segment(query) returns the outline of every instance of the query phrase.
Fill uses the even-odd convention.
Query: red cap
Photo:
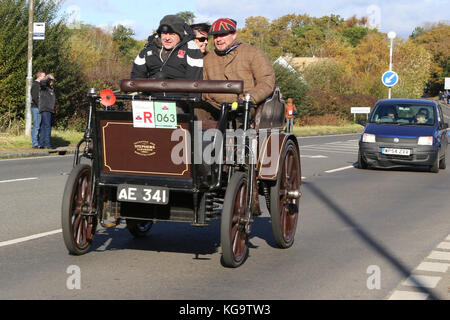
[[[209,35],[219,35],[231,33],[235,32],[236,30],[237,25],[235,20],[227,18],[221,18],[217,20],[211,25],[211,27],[209,33]]]

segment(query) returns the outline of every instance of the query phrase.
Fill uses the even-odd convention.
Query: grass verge
[[[31,137],[23,135],[19,135],[19,136],[2,133],[0,136],[0,155],[5,154],[15,153],[38,152],[46,153],[45,149],[33,149],[31,145]],[[67,130],[52,130],[52,134],[51,141],[52,145],[58,149],[70,149],[75,147],[77,143],[82,139],[83,133],[75,131]]]
[[[347,124],[340,126],[294,126],[294,134],[297,136],[316,136],[327,135],[342,134],[357,133],[361,133],[364,127],[358,124]]]

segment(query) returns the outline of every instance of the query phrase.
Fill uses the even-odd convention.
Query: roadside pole
[[[393,48],[393,42],[396,36],[396,33],[392,31],[388,33],[388,37],[390,40],[390,58],[389,67],[389,71],[392,71],[392,66]],[[391,91],[392,87],[389,87],[388,99],[391,99]]]
[[[26,94],[25,117],[25,136],[31,136],[31,121],[32,123],[31,114],[31,87],[33,79],[32,76],[32,63],[33,55],[32,57],[33,49],[33,27],[34,5],[34,0],[29,0],[29,5],[28,40],[28,59],[26,85]]]

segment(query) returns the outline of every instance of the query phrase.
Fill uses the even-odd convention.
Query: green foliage
[[[369,30],[367,27],[355,26],[343,30],[342,33],[343,38],[347,40],[353,47],[356,47],[364,37],[368,34]]]
[[[431,66],[428,73],[429,77],[429,81],[427,85],[427,93],[431,95],[437,95],[440,90],[444,90],[444,78],[450,76],[450,24],[446,23],[439,23],[432,25],[428,25],[420,28],[420,32],[414,33],[411,36],[413,42],[424,47],[432,56]]]
[[[24,0],[5,0],[0,2],[0,21],[4,22],[0,26],[0,130],[10,128],[13,124],[23,122],[25,110],[28,38],[28,2]],[[34,10],[34,21],[46,22],[46,39],[33,41],[33,73],[39,70],[54,74],[56,78],[55,90],[57,98],[57,120],[64,125],[73,113],[84,89],[84,86],[79,74],[79,66],[68,60],[70,47],[67,42],[69,35],[69,31],[62,21],[55,21],[59,9],[60,1],[36,0]]]
[[[181,11],[183,12],[178,12],[176,15],[184,19],[184,21],[188,24],[193,24],[193,23],[195,19],[195,14],[193,12],[189,11]]]
[[[115,44],[116,44],[124,62],[127,63],[131,63],[136,56],[142,48],[140,47],[140,43],[132,37],[136,34],[131,28],[128,28],[122,25],[119,25],[114,27],[112,35],[112,38]]]
[[[395,69],[399,71],[399,81],[397,85],[392,88],[392,97],[411,98],[422,98],[428,78],[428,74],[432,63],[432,56],[425,48],[410,41],[408,41],[401,45],[396,52],[396,60]]]
[[[306,86],[304,81],[299,73],[293,72],[279,64],[275,62],[274,67],[276,78],[276,85],[279,87],[283,97],[286,101],[287,98],[292,98],[294,102],[297,106],[301,106],[303,104],[306,94]],[[307,112],[307,110],[297,107],[299,115],[303,114]]]

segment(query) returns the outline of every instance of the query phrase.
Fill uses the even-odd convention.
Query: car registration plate
[[[167,188],[159,187],[136,185],[122,184],[117,187],[117,201],[134,202],[144,203],[151,204],[159,204],[164,205],[168,203],[169,199],[169,191]]]
[[[406,156],[410,156],[411,152],[411,150],[410,149],[406,149],[388,148],[382,148],[382,154],[389,155],[397,155]]]

